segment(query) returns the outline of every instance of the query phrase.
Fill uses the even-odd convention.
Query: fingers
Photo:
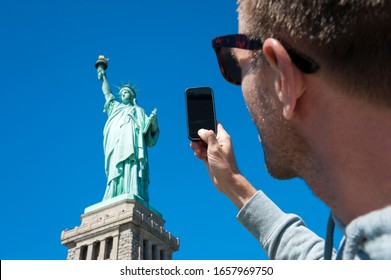
[[[222,141],[226,140],[230,140],[230,135],[229,135],[221,124],[222,123],[218,123],[217,126],[217,139],[219,142]]]
[[[207,161],[207,148],[204,142],[198,141],[191,141],[190,146],[193,151],[194,151],[194,155],[198,158],[204,161]]]

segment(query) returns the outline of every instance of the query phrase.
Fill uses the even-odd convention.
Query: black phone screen
[[[215,113],[213,93],[212,89],[208,87],[203,87],[199,88],[192,88],[186,89],[186,103],[187,115],[188,135],[189,139],[195,141],[200,139],[198,135],[198,130],[202,128],[209,130],[212,130],[216,132],[216,126]]]

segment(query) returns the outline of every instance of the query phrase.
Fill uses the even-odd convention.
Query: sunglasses
[[[232,48],[236,48],[248,50],[261,50],[263,46],[263,40],[251,39],[243,34],[237,34],[235,35],[230,35],[218,37],[212,40],[212,46],[216,53],[220,69],[222,74],[227,81],[236,85],[241,85],[242,79],[242,72],[240,66],[237,61],[232,52]],[[303,72],[309,74],[316,72],[319,68],[319,65],[310,58],[283,43],[283,45],[290,57],[293,63]]]

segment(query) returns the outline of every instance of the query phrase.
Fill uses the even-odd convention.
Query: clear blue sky
[[[216,190],[210,181],[203,164],[193,156],[186,133],[184,102],[184,88],[198,86],[209,86],[214,88],[218,119],[232,136],[240,169],[256,187],[263,190],[285,211],[299,214],[316,233],[324,238],[328,212],[324,204],[317,199],[300,180],[278,181],[271,178],[265,169],[261,145],[258,140],[257,133],[245,106],[240,88],[227,83],[220,74],[210,41],[216,36],[237,33],[236,1],[216,0],[181,1],[177,0],[158,1],[92,0],[75,1],[13,0],[0,2],[0,78],[2,102],[0,113],[2,123],[0,169],[0,211],[1,219],[0,242],[0,259],[66,259],[67,249],[60,244],[60,231],[80,225],[80,216],[86,207],[101,201],[105,190],[105,179],[103,156],[103,128],[106,118],[103,112],[104,99],[94,66],[97,56],[103,54],[111,59],[107,75],[112,86],[130,81],[139,85],[138,104],[149,113],[157,106],[161,134],[157,145],[149,150],[151,180],[150,189],[151,205],[162,213],[166,222],[166,229],[181,239],[181,246],[174,259],[196,260],[201,259],[266,259],[265,255],[258,243],[236,219],[237,210],[231,202]]]

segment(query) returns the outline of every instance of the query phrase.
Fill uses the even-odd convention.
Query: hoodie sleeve
[[[263,248],[268,255],[270,259],[323,259],[324,251],[324,240],[306,227],[303,221],[299,216],[285,213],[262,192],[258,191],[238,213],[237,218],[250,232],[260,243]]]
[[[359,217],[352,221],[346,228],[346,242],[342,258],[345,259],[362,259],[385,260],[391,260],[391,206],[390,206],[374,211]]]

